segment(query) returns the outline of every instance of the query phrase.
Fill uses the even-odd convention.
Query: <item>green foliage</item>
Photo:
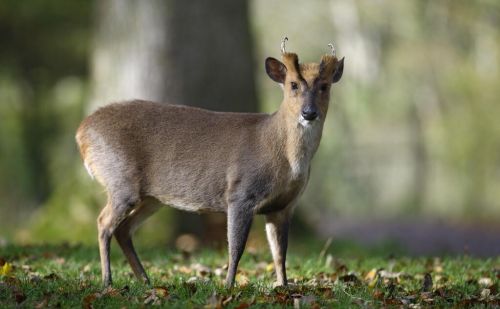
[[[46,202],[65,180],[65,175],[76,159],[76,151],[73,136],[77,123],[82,117],[82,109],[86,94],[87,56],[89,48],[90,20],[90,2],[47,1],[42,3],[35,1],[1,1],[0,6],[0,98],[0,207],[3,222],[0,228],[0,233],[11,237],[12,228],[21,222],[28,223],[26,219],[35,207]]]

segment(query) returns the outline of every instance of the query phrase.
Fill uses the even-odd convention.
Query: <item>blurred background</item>
[[[0,243],[73,242],[96,244],[96,217],[105,200],[104,190],[87,176],[73,139],[79,122],[96,108],[115,101],[137,98],[199,106],[215,110],[274,112],[283,98],[280,88],[265,75],[264,60],[267,56],[278,57],[282,36],[289,36],[287,50],[298,53],[301,62],[317,62],[328,50],[327,43],[334,42],[338,55],[346,59],[343,79],[332,89],[332,101],[320,148],[314,160],[309,185],[299,204],[294,220],[292,242],[336,240],[344,239],[365,245],[389,242],[397,244],[410,253],[427,254],[439,252],[500,255],[500,2],[493,0],[420,0],[294,1],[238,0],[198,1],[168,0],[32,1],[2,0],[0,4]],[[200,216],[183,213],[166,207],[139,231],[139,243],[146,245],[169,245],[192,241],[196,245],[223,245],[225,235],[224,216]],[[264,243],[262,222],[258,220],[252,234],[252,243]]]

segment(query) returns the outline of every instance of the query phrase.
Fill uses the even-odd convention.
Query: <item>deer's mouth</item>
[[[312,119],[307,119],[300,115],[298,121],[301,126],[305,128],[308,128],[314,126],[316,122],[317,124],[319,121],[320,117],[318,116]]]

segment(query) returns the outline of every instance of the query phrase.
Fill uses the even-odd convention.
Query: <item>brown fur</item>
[[[337,69],[338,59],[323,58],[322,64],[299,65],[297,55],[288,53],[283,56],[284,63],[268,68],[268,72],[275,72],[274,78],[281,79],[280,66],[286,66],[286,77],[284,81],[284,100],[278,111],[273,114],[215,112],[192,107],[156,103],[138,100],[112,104],[98,110],[81,123],[76,136],[82,157],[91,174],[105,187],[108,195],[108,202],[98,219],[99,241],[104,283],[111,284],[109,260],[109,239],[114,234],[138,278],[149,282],[132,245],[130,234],[140,223],[157,210],[159,202],[184,210],[200,212],[213,211],[228,213],[228,235],[230,255],[230,267],[226,284],[232,285],[238,262],[244,247],[253,214],[266,214],[269,240],[277,269],[278,283],[286,284],[284,265],[288,224],[294,203],[304,189],[308,180],[310,162],[319,144],[324,120],[328,109],[329,93],[332,75]],[[299,119],[305,100],[319,109],[319,118],[309,124]],[[300,84],[300,92],[289,89],[291,80]],[[318,91],[320,83],[328,85],[327,91]]]

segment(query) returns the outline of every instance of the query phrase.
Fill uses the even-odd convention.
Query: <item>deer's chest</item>
[[[304,177],[294,178],[296,179],[291,179],[282,184],[274,186],[273,190],[271,190],[269,195],[265,198],[256,203],[254,212],[258,214],[266,214],[281,211],[286,208],[291,207],[303,191],[307,182],[307,178],[304,174]]]

